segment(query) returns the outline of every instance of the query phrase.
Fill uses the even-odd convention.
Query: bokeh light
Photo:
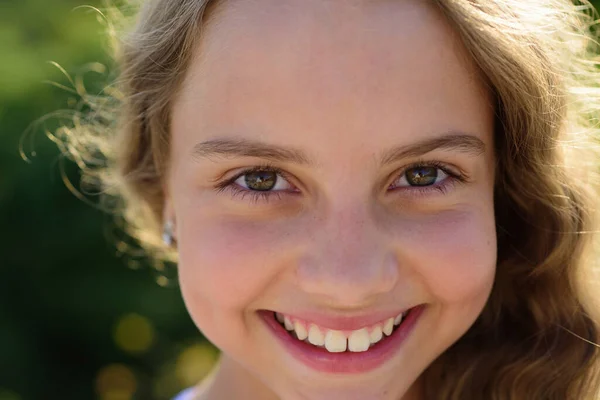
[[[218,358],[218,351],[210,344],[205,342],[192,345],[183,350],[178,357],[176,364],[176,374],[179,381],[184,387],[193,386],[207,376],[214,366]]]
[[[1,389],[0,387],[0,400],[19,400],[23,399],[16,393],[8,390]]]
[[[151,347],[154,341],[154,329],[149,319],[141,315],[132,313],[124,316],[119,319],[115,327],[114,334],[114,340],[119,348],[129,353],[138,354],[145,352]]]
[[[156,278],[156,283],[162,287],[167,287],[169,284],[169,280],[166,276],[162,275]]]
[[[100,400],[131,400],[137,388],[137,381],[134,373],[127,366],[120,364],[112,364],[105,367],[98,372],[96,383],[96,390]]]

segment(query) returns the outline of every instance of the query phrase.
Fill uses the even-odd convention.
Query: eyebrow
[[[237,138],[217,138],[204,141],[195,145],[192,152],[192,157],[197,160],[204,158],[209,159],[216,156],[229,157],[255,157],[277,162],[286,162],[309,166],[313,166],[317,164],[307,153],[299,149],[266,143],[255,139]],[[378,165],[383,166],[408,157],[417,157],[436,150],[454,151],[473,156],[479,156],[485,152],[485,143],[477,137],[469,134],[453,132],[442,136],[425,139],[408,145],[400,145],[387,150],[378,156]]]

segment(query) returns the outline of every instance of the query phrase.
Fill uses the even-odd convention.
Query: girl
[[[215,0],[152,0],[143,5],[134,31],[122,42],[118,102],[119,128],[102,135],[96,129],[112,121],[93,119],[69,140],[80,158],[106,156],[107,168],[87,171],[100,179],[105,191],[120,198],[130,231],[156,258],[177,260],[182,294],[191,317],[205,336],[223,352],[211,379],[179,396],[186,399],[374,399],[407,400],[598,399],[598,319],[590,289],[593,257],[595,158],[587,155],[594,147],[597,69],[591,59],[590,5],[562,0]]]

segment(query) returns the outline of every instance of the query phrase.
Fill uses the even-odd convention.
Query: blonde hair
[[[592,235],[598,226],[592,205],[597,192],[595,140],[598,136],[597,110],[600,105],[599,74],[594,56],[597,46],[592,28],[595,12],[589,3],[556,0],[431,0],[454,26],[494,94],[497,107],[495,141],[497,160],[495,203],[498,239],[498,264],[495,284],[485,309],[471,329],[432,364],[424,373],[426,399],[480,400],[485,399],[594,399],[599,397],[598,350],[599,335],[592,275],[596,252]],[[156,0],[147,2],[139,13],[136,27],[122,42],[116,57],[121,70],[114,91],[104,98],[92,98],[93,111],[79,114],[74,126],[63,127],[55,133],[65,151],[85,169],[88,175],[112,199],[118,199],[117,210],[127,223],[126,228],[156,260],[176,259],[176,251],[165,247],[160,239],[164,201],[164,176],[168,164],[170,107],[201,37],[204,24],[210,23],[216,0]]]

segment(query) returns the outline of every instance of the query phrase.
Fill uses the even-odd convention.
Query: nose
[[[321,218],[313,225],[311,245],[307,247],[306,252],[297,266],[297,278],[300,289],[309,294],[318,297],[332,307],[341,308],[360,308],[370,305],[392,290],[397,283],[399,274],[397,257],[390,242],[389,235],[385,234],[381,218],[377,219],[372,211],[363,206],[348,206],[335,212],[329,212],[327,218]]]

